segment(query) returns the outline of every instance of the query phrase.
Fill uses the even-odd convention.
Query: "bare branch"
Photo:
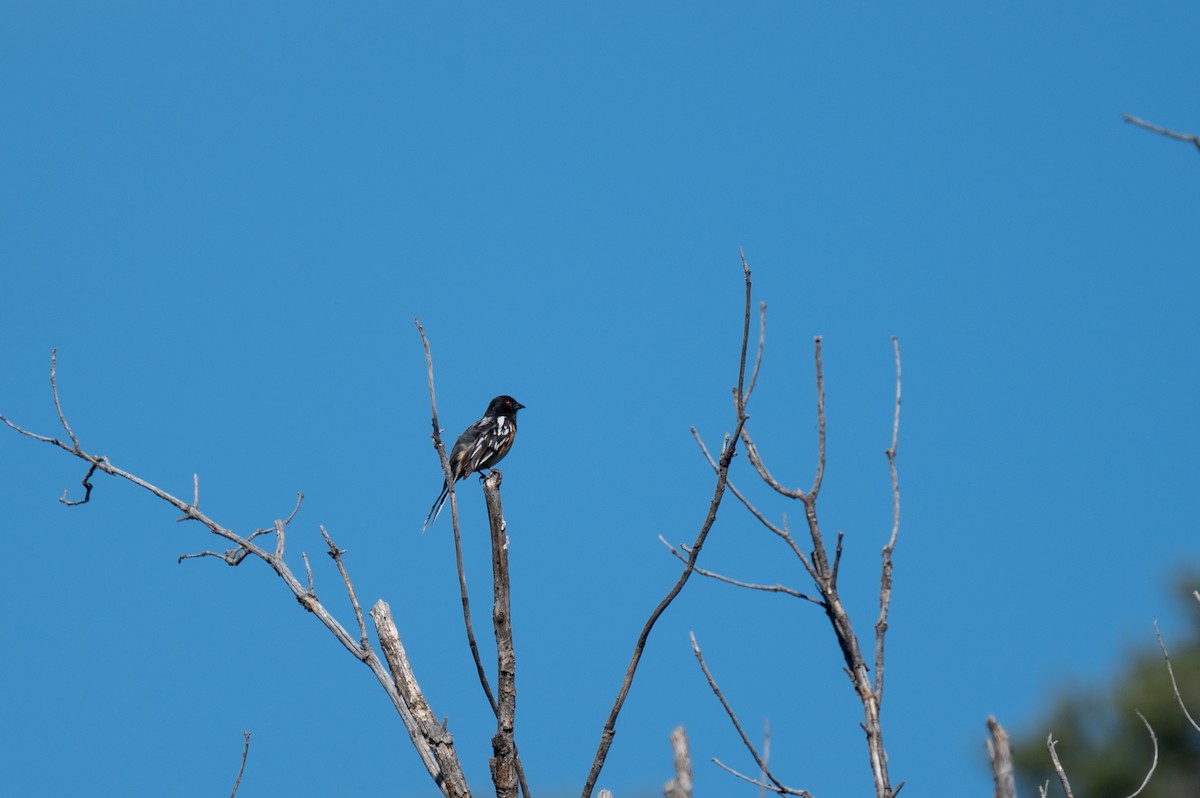
[[[749,783],[771,791],[780,795],[792,795],[801,796],[805,798],[811,798],[811,793],[805,790],[796,790],[786,787],[778,787],[745,775],[726,765],[718,759],[712,757],[711,761],[719,767],[732,775]]]
[[[1154,623],[1155,634],[1166,663],[1174,694],[1184,715],[1195,730],[1200,731],[1200,726],[1190,713],[1182,698],[1173,669],[1171,661],[1164,644],[1157,624],[1157,620],[1155,618]]]
[[[236,796],[245,767],[247,759],[250,740],[251,735],[249,731],[244,731],[244,746],[241,758],[241,762],[237,776],[231,792],[231,798],[235,798]]]
[[[1146,727],[1151,739],[1154,750],[1152,763],[1141,785],[1127,798],[1136,798],[1147,786],[1158,764],[1158,746],[1157,737],[1153,729],[1141,712],[1135,710],[1136,713]]]
[[[770,772],[765,759],[761,757],[744,731],[735,713],[716,683],[704,660],[696,639],[694,632],[689,632],[694,654],[711,689],[725,710],[735,729],[741,738],[744,745],[750,753],[762,774],[773,785],[770,789],[780,794],[802,794],[802,792],[795,792],[786,787]]]
[[[71,440],[75,452],[81,452],[80,445],[68,422],[62,409],[56,382],[56,370],[57,360],[55,347],[52,351],[50,374],[50,380],[55,408],[61,424]]]
[[[771,737],[769,718],[764,718],[764,736],[762,756],[764,768],[761,774],[762,779],[766,780],[765,766],[769,765]],[[765,784],[760,787],[759,794],[761,798],[765,794],[766,788]]]
[[[1047,745],[1054,769],[1059,778],[1065,794],[1067,798],[1073,798],[1073,794],[1066,774],[1062,766],[1056,751],[1057,740],[1056,742],[1051,734],[1047,739]]]
[[[481,686],[494,714],[499,714],[499,706],[487,675],[473,629],[468,588],[463,561],[462,546],[453,476],[450,467],[449,460],[440,433],[430,344],[419,319],[414,319],[426,356],[432,418],[432,440],[440,459],[446,484],[450,485],[448,497],[451,505],[452,528],[460,593],[466,636]]]
[[[663,791],[665,798],[691,798],[693,793],[693,774],[691,762],[689,741],[684,726],[677,726],[670,735],[674,761],[674,777],[664,785]]]
[[[800,560],[812,578],[816,580],[816,574],[807,555],[799,548],[785,526],[781,527],[774,524],[765,517],[744,495],[732,482],[728,482],[728,488],[734,495],[761,524],[788,544],[793,552]],[[718,462],[714,460],[694,427],[690,429],[704,456],[716,474],[719,474],[720,467]]]
[[[893,523],[890,537],[882,552],[881,584],[880,589],[880,610],[876,625],[875,691],[876,700],[882,702],[884,682],[884,648],[892,590],[893,572],[892,555],[897,541],[900,524],[900,490],[896,462],[900,421],[902,374],[898,337],[892,337],[896,369],[896,387],[891,445],[886,451],[892,487],[893,509]]]
[[[469,798],[470,793],[455,750],[452,735],[437,719],[420,689],[394,623],[389,605],[380,599],[370,612],[375,624],[377,634],[392,674],[389,682],[398,698],[397,707],[400,711],[411,739],[427,768],[444,794],[449,798]]]
[[[292,511],[286,519],[284,519],[283,523],[285,527],[292,521],[299,511],[304,498],[304,493],[298,490],[296,504]],[[197,496],[198,497],[198,477],[197,479]],[[198,498],[197,499],[196,503],[198,507]]]
[[[681,591],[693,572],[705,541],[713,525],[727,485],[729,467],[735,454],[737,441],[746,424],[744,379],[748,345],[751,310],[751,272],[743,256],[742,261],[745,285],[745,300],[743,334],[740,351],[738,383],[734,389],[734,395],[737,399],[736,420],[735,428],[720,457],[714,493],[705,519],[691,548],[687,563],[677,580],[647,619],[639,635],[621,686],[601,733],[601,738],[582,792],[583,798],[590,798],[615,735],[615,724],[627,697],[647,641],[658,619]]]
[[[100,465],[100,460],[93,461],[81,482],[85,489],[85,494],[83,498],[79,500],[68,500],[68,491],[64,490],[62,497],[58,500],[63,504],[69,506],[78,506],[89,502],[93,486],[90,480]]]
[[[994,798],[1016,798],[1014,779],[1014,769],[1010,739],[1008,734],[993,716],[989,716],[987,723],[989,731],[989,736],[986,741],[995,786]]]
[[[759,303],[760,315],[760,329],[757,352],[753,369],[749,385],[746,390],[744,400],[744,404],[748,404],[756,384],[763,358],[765,338],[766,311],[767,305],[765,301]]]
[[[182,512],[186,519],[199,522],[213,534],[234,544],[234,548],[222,553],[211,551],[181,555],[179,560],[216,556],[231,565],[237,565],[249,555],[259,558],[271,567],[304,608],[313,614],[354,657],[369,666],[400,715],[427,770],[448,798],[466,798],[469,794],[451,742],[436,755],[431,746],[431,731],[416,726],[408,702],[415,700],[411,691],[402,698],[396,683],[374,651],[354,639],[317,599],[314,593],[302,585],[283,558],[285,521],[276,520],[272,529],[277,537],[275,551],[270,551],[252,541],[267,530],[259,530],[246,538],[207,516],[198,507],[198,480],[194,479],[194,502],[189,503],[112,464],[108,458],[86,453],[62,416],[61,420],[74,441],[70,446],[54,439],[30,433],[4,418],[5,424],[27,437],[49,443],[90,464],[91,468],[132,483]],[[52,383],[57,409],[62,410],[58,401],[56,380],[52,374]],[[439,734],[449,740],[443,729]]]
[[[817,396],[818,446],[818,460],[812,488],[809,492],[810,499],[814,501],[821,488],[826,461],[826,429],[825,398],[822,357],[822,337],[817,335],[814,339],[814,354]]]
[[[1200,136],[1193,134],[1182,134],[1153,124],[1128,114],[1121,115],[1125,121],[1149,130],[1164,136],[1191,143],[1200,151]]]
[[[484,491],[488,514],[492,550],[494,595],[493,620],[496,643],[498,704],[496,708],[497,730],[492,739],[493,753],[489,763],[497,798],[516,798],[518,787],[518,774],[521,770],[514,739],[516,692],[515,678],[516,662],[513,638],[508,557],[508,542],[499,489],[504,475],[493,468],[484,482]],[[520,782],[528,797],[528,791],[522,772]]]
[[[328,547],[328,554],[334,561],[347,589],[348,594],[360,632],[360,646],[365,651],[370,649],[370,642],[365,623],[364,617],[353,586],[341,557],[347,552],[336,547],[324,525],[319,525],[319,529]],[[309,571],[310,586],[311,590],[311,571]],[[307,557],[305,560],[307,568]]]
[[[820,606],[824,606],[821,601],[781,584],[771,585],[765,585],[745,582],[737,580],[697,567],[695,571],[699,575],[739,587],[766,592],[780,593],[811,602]],[[687,563],[684,553],[690,553],[690,548],[682,543],[678,550],[668,542],[663,536],[659,534],[659,540],[666,546],[670,553],[682,562]]]
[[[301,554],[307,576],[308,588],[309,593],[315,596],[315,588],[311,565],[306,552],[302,552]]]

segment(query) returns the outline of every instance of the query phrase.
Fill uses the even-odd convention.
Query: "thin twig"
[[[370,650],[371,645],[365,624],[364,616],[359,603],[352,583],[349,577],[342,558],[346,552],[335,545],[324,525],[319,525],[319,529],[328,547],[328,554],[334,561],[347,589],[348,594],[360,631],[360,645],[364,653]]]
[[[1140,711],[1135,710],[1136,713],[1146,727],[1151,739],[1154,750],[1152,763],[1141,785],[1127,798],[1136,798],[1147,786],[1158,764],[1158,746],[1157,737],[1153,729],[1144,716]]]
[[[66,418],[62,408],[56,382],[57,351],[56,348],[52,350],[50,373],[50,380],[55,408],[61,424],[73,443],[73,451],[77,453],[82,451],[78,440]]]
[[[298,490],[296,503],[292,511],[289,515],[283,522],[285,527],[292,521],[299,511],[304,498],[304,493]],[[197,480],[197,494],[198,492],[198,478]]]
[[[750,382],[745,392],[744,403],[748,404],[755,387],[763,360],[765,337],[766,309],[767,307],[766,301],[760,301],[759,305],[760,313],[760,328],[757,352]]]
[[[241,762],[237,776],[231,792],[231,798],[235,798],[245,767],[247,759],[251,733],[248,731],[244,731],[244,746],[241,758]]]
[[[900,489],[896,461],[900,423],[902,375],[898,338],[894,335],[892,339],[896,367],[894,417],[891,444],[885,453],[887,458],[892,486],[893,510],[893,523],[890,537],[882,552],[880,591],[880,610],[875,629],[876,635],[875,680],[874,693],[878,702],[882,702],[884,682],[884,651],[893,581],[893,562],[892,557],[897,541],[900,524]]]
[[[1155,634],[1166,663],[1174,694],[1181,709],[1188,721],[1196,731],[1200,731],[1200,726],[1190,713],[1181,695],[1173,669],[1172,663],[1163,641],[1155,618],[1154,623]]]
[[[420,321],[416,318],[415,323],[420,335],[426,356],[433,429],[432,438],[443,468],[444,478],[450,486],[449,495],[457,572],[466,634],[479,681],[494,714],[499,714],[499,706],[487,675],[473,629],[468,588],[465,573],[454,483],[447,454],[440,434],[431,351],[430,345]]]
[[[811,602],[819,606],[823,606],[822,602],[796,590],[780,584],[772,585],[766,585],[746,582],[734,579],[696,566],[695,572],[700,575],[735,586],[758,591],[780,593]],[[659,540],[666,546],[670,553],[682,562],[687,563],[684,553],[690,553],[689,547],[682,544],[678,549],[669,543],[663,536],[659,535]]]
[[[809,500],[815,501],[822,485],[826,461],[826,430],[825,397],[822,356],[822,336],[816,336],[814,340],[814,353],[817,397],[818,441],[818,460],[812,488],[808,493]]]
[[[766,766],[769,765],[770,755],[771,736],[769,718],[764,718],[764,738],[762,756],[764,767],[761,776],[764,781],[766,778]],[[760,787],[760,798],[765,794],[766,786],[765,784]]]
[[[1054,769],[1058,776],[1064,791],[1066,798],[1073,798],[1073,793],[1070,786],[1068,778],[1062,766],[1056,751],[1057,740],[1056,742],[1051,734],[1047,740],[1047,745]]]
[[[760,772],[774,785],[771,789],[782,794],[789,791],[770,771],[765,760],[761,757],[753,744],[743,729],[734,711],[720,689],[705,662],[694,632],[689,632],[693,652],[712,691],[723,707],[745,746],[758,766]]]
[[[815,580],[817,576],[808,557],[799,547],[786,528],[786,524],[782,527],[775,525],[762,514],[744,495],[733,482],[728,481],[728,488],[750,513],[765,527],[784,541],[801,561],[811,577]],[[703,455],[709,463],[715,473],[719,474],[720,466],[718,462],[713,459],[696,429],[692,426],[691,431]],[[743,441],[747,440],[743,435]]]
[[[1193,144],[1200,150],[1200,136],[1193,134],[1182,134],[1153,124],[1128,114],[1121,115],[1125,121],[1149,130],[1158,134]]]
[[[311,565],[306,552],[302,552],[301,554],[307,577],[309,593],[315,597],[315,588]]]
[[[751,308],[751,273],[743,255],[742,261],[745,285],[745,298],[743,332],[740,352],[738,385],[733,389],[738,400],[736,425],[727,445],[723,449],[719,463],[716,483],[708,511],[691,549],[687,564],[674,584],[651,613],[640,632],[621,686],[601,733],[601,738],[582,792],[583,798],[590,798],[614,738],[616,721],[627,697],[648,639],[657,621],[691,577],[704,544],[713,525],[727,485],[729,467],[735,454],[737,441],[748,419],[744,402],[744,381],[748,345]]]
[[[745,775],[726,765],[718,759],[712,757],[711,761],[719,767],[732,775],[749,783],[771,791],[781,795],[792,795],[801,796],[804,798],[811,798],[811,793],[805,790],[797,790],[786,787],[778,787]]]

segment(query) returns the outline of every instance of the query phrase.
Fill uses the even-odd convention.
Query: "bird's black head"
[[[517,411],[525,406],[510,396],[504,395],[500,395],[491,400],[487,409],[486,415],[494,417],[501,416],[515,417]]]

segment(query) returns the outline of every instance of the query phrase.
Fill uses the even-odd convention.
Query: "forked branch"
[[[821,607],[829,620],[846,665],[846,672],[864,711],[864,728],[877,798],[894,798],[903,785],[891,786],[880,715],[884,684],[885,644],[893,581],[893,555],[900,528],[900,489],[896,463],[900,424],[902,372],[898,339],[892,338],[895,364],[895,395],[890,446],[885,450],[892,486],[892,522],[890,535],[882,551],[879,600],[880,608],[875,625],[874,680],[848,612],[838,594],[838,574],[843,548],[843,535],[839,531],[831,558],[821,527],[817,510],[817,501],[823,481],[826,461],[826,422],[822,340],[818,335],[813,342],[817,400],[817,461],[811,489],[787,488],[770,472],[747,427],[743,426],[741,436],[749,458],[760,478],[778,494],[801,502],[812,548],[809,552],[802,551],[785,524],[773,523],[732,484],[730,490],[762,525],[786,543],[812,579],[817,595],[811,597],[780,585],[771,586],[736,580],[709,572],[705,575],[747,589],[786,594],[805,599]],[[780,793],[782,785],[768,773],[759,785]],[[749,749],[754,752],[732,711],[722,698],[722,703]],[[717,466],[697,435],[701,449],[711,466]]]
[[[251,555],[271,567],[302,606],[316,617],[350,654],[370,668],[398,712],[426,769],[447,798],[467,798],[469,792],[449,734],[435,724],[416,721],[413,711],[415,704],[425,705],[414,679],[408,680],[412,688],[402,696],[392,675],[370,646],[361,612],[348,574],[342,562],[343,551],[336,547],[327,532],[322,531],[348,591],[359,629],[359,639],[355,639],[318,599],[311,585],[306,586],[296,577],[284,557],[287,524],[297,514],[295,509],[286,520],[276,520],[269,529],[260,529],[249,535],[242,535],[222,525],[199,509],[198,478],[194,479],[193,502],[188,502],[113,464],[107,457],[87,452],[72,429],[62,408],[57,382],[56,352],[52,352],[50,380],[54,407],[71,443],[30,432],[0,414],[0,421],[25,437],[50,444],[88,463],[87,476],[84,481],[87,492],[81,501],[64,503],[75,505],[86,503],[91,497],[90,477],[97,471],[128,481],[177,509],[185,520],[198,522],[211,533],[231,543],[234,547],[220,554],[210,551],[181,556],[179,560],[212,555],[235,567]],[[267,548],[254,541],[269,533],[275,536],[275,547]]]
[[[737,442],[748,418],[745,412],[745,404],[748,393],[745,389],[745,376],[752,307],[751,300],[752,283],[750,270],[744,254],[740,252],[744,276],[745,294],[742,337],[738,370],[738,381],[733,393],[735,412],[734,431],[723,448],[717,466],[716,484],[707,514],[690,548],[684,568],[674,584],[651,613],[638,636],[629,664],[616,698],[601,732],[600,741],[582,792],[583,798],[590,798],[615,736],[616,721],[624,705],[648,639],[657,621],[687,583],[695,569],[701,551],[714,523],[726,489],[729,468],[736,451]]]

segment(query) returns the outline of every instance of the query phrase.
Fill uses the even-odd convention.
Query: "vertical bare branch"
[[[652,612],[641,630],[619,691],[601,733],[601,738],[582,792],[583,798],[590,798],[615,735],[615,724],[627,697],[647,641],[656,622],[686,584],[693,572],[704,544],[713,525],[727,485],[729,467],[736,451],[737,442],[746,423],[744,383],[752,306],[751,301],[752,282],[750,270],[743,254],[742,260],[745,286],[745,302],[737,384],[734,390],[737,417],[734,431],[721,453],[714,493],[705,519],[690,550],[687,563],[673,586]]]
[[[232,789],[231,798],[235,798],[243,775],[247,759],[250,740],[251,735],[249,731],[244,731],[244,745],[239,770]]]
[[[994,798],[1016,798],[1014,779],[1014,769],[1011,744],[1009,735],[993,716],[989,716],[987,723],[989,731],[989,736],[986,741],[995,786],[994,793]]]
[[[665,784],[663,791],[665,798],[692,798],[693,790],[693,775],[688,737],[684,726],[677,726],[670,735],[670,741],[673,749],[674,769],[674,777]]]
[[[451,516],[457,571],[466,636],[481,686],[494,714],[500,711],[485,669],[473,629],[468,588],[466,581],[456,497],[449,460],[442,440],[437,408],[431,348],[423,327],[417,317],[414,321],[421,339],[426,358],[432,417],[432,439],[441,463],[445,482],[449,485],[448,497],[451,507]]]
[[[508,543],[499,490],[502,479],[502,473],[493,469],[484,482],[484,491],[490,525],[492,551],[494,596],[493,619],[497,651],[498,707],[496,712],[497,730],[492,739],[493,755],[489,763],[497,798],[515,798],[518,790],[517,772],[519,767],[514,740],[516,692],[515,679],[516,663],[511,620],[511,601],[507,549]]]
[[[822,336],[816,336],[814,340],[814,355],[816,376],[818,435],[818,460],[813,485],[809,493],[809,497],[814,503],[821,488],[826,461],[826,431],[825,398],[822,356]]]
[[[1057,740],[1056,742],[1051,734],[1047,739],[1047,746],[1052,762],[1055,771],[1058,776],[1064,791],[1066,798],[1074,798],[1069,782],[1068,778],[1062,766],[1056,751]]]
[[[332,540],[324,525],[319,525],[319,529],[328,547],[328,554],[335,564],[346,586],[348,594],[360,632],[360,644],[364,650],[369,648],[370,644],[363,613],[342,558],[346,550],[339,549]],[[309,576],[311,591],[311,570]]]
[[[72,442],[74,452],[79,453],[81,449],[78,439],[72,430],[66,418],[62,408],[56,382],[57,351],[55,347],[52,351],[50,373],[50,380],[55,408],[61,424]]]
[[[884,647],[892,590],[893,568],[892,555],[897,541],[900,523],[900,492],[896,462],[900,421],[902,375],[898,337],[892,337],[896,369],[896,386],[893,427],[891,445],[885,452],[887,458],[892,486],[893,520],[891,535],[882,552],[881,584],[880,591],[880,610],[876,625],[875,694],[877,701],[882,702],[884,681]]]

